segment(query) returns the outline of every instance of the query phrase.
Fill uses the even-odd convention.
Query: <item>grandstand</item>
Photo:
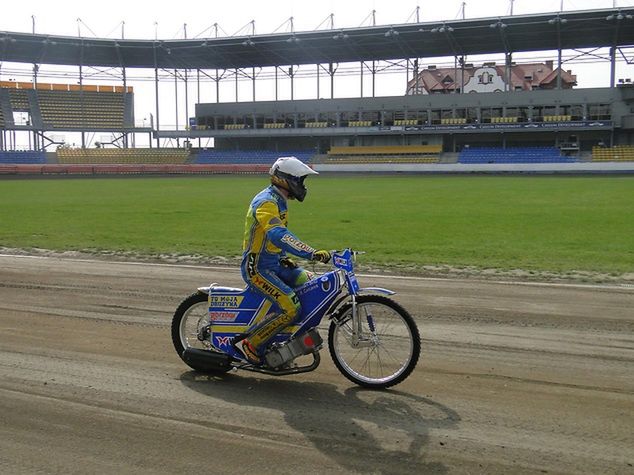
[[[327,30],[184,40],[145,41],[63,37],[9,32],[0,33],[0,62],[19,62],[30,68],[44,59],[50,64],[75,66],[80,57],[82,66],[121,69],[122,85],[85,85],[81,66],[77,84],[42,83],[34,74],[32,82],[0,81],[0,150],[15,149],[15,133],[29,133],[33,149],[50,151],[59,145],[51,134],[62,131],[81,132],[81,149],[61,148],[47,161],[61,165],[122,164],[244,166],[263,167],[279,156],[293,154],[321,170],[380,165],[412,165],[401,170],[441,170],[445,164],[456,164],[463,171],[482,165],[560,165],[561,170],[573,169],[584,161],[600,168],[606,162],[628,162],[634,138],[634,88],[631,83],[616,84],[615,65],[622,48],[634,46],[633,9],[614,8],[580,11],[341,29],[335,32]],[[175,92],[180,81],[205,78],[216,83],[216,102],[197,102],[193,116],[179,121],[183,97],[175,93],[176,128],[162,127],[158,71],[174,70]],[[562,69],[562,45],[580,55],[597,59],[596,48],[611,48],[608,55],[611,71],[609,87],[577,89],[574,72]],[[126,68],[150,68],[154,71],[155,115],[149,127],[135,127],[133,89],[126,84]],[[399,68],[407,76],[401,96],[375,97],[376,62],[386,68]],[[335,98],[336,64],[357,64],[361,82],[359,97]],[[316,99],[293,98],[294,65],[317,65]],[[274,68],[276,100],[256,100],[256,68]],[[515,64],[513,53],[556,51],[560,59]],[[111,148],[92,148],[85,139],[86,134],[102,131],[118,134]],[[485,63],[476,67],[464,62],[467,56],[504,54],[504,64]],[[418,69],[423,60],[453,56],[455,67]],[[235,82],[235,97],[221,103],[218,90],[223,79]],[[277,97],[279,72],[291,82],[291,99]],[[252,80],[252,101],[239,100],[238,80]],[[148,134],[152,149],[127,148],[137,134]],[[319,89],[319,70],[330,76],[330,98]],[[6,160],[24,161],[26,156],[5,155]],[[214,139],[214,148],[204,148],[201,141]],[[367,90],[371,84],[372,95],[364,97],[364,70]]]
[[[309,150],[291,150],[280,152],[265,150],[232,150],[226,149],[222,150],[208,149],[202,149],[197,153],[193,163],[200,164],[271,164],[282,155],[293,156],[306,163],[310,163],[315,153]]]
[[[35,84],[22,82],[2,81],[0,85],[0,93],[4,90],[6,94],[0,94],[0,102],[5,96],[5,106],[0,108],[11,118],[15,112],[27,112],[30,118],[30,125],[43,130],[61,130],[70,131],[107,130],[122,131],[131,126],[133,119],[131,114],[126,114],[126,109],[133,110],[132,88],[123,89],[119,86],[101,86],[40,83]]]
[[[72,91],[61,93],[57,91],[38,91],[37,95],[43,123],[48,128],[55,129],[72,130],[85,128],[121,130],[125,129],[125,106],[122,94],[118,93],[76,92]]]
[[[41,164],[46,163],[46,158],[44,152],[36,151],[0,151],[0,164]]]
[[[333,164],[396,163],[437,163],[442,149],[441,145],[405,145],[403,146],[393,145],[391,146],[334,146],[328,151],[326,163]]]
[[[601,147],[593,147],[592,152],[592,160],[597,161],[634,161],[634,146],[628,145],[621,145],[609,148]]]
[[[568,157],[561,155],[561,151],[555,147],[514,147],[505,149],[495,148],[467,148],[460,152],[458,163],[465,163],[481,164],[485,163],[565,163],[575,161],[575,158]]]
[[[173,149],[169,148],[155,149],[144,148],[106,149],[58,148],[57,153],[57,159],[59,164],[183,164],[187,162],[189,157],[189,151],[185,149]]]

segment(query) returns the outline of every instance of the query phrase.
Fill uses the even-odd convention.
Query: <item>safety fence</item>
[[[269,165],[247,164],[205,164],[163,165],[154,164],[148,165],[125,165],[65,164],[24,165],[18,164],[10,164],[8,165],[0,165],[0,175],[26,175],[30,176],[43,175],[57,176],[74,175],[170,175],[229,174],[255,174],[268,173]]]

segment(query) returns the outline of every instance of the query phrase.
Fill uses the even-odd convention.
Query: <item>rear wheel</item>
[[[171,331],[173,344],[176,351],[183,361],[195,370],[208,373],[226,373],[230,368],[211,371],[207,368],[199,367],[195,364],[185,361],[182,356],[185,348],[193,348],[210,351],[214,351],[211,345],[208,335],[209,316],[208,309],[208,298],[207,294],[197,292],[186,298],[178,307],[173,317]]]
[[[419,332],[411,315],[397,303],[383,296],[371,295],[356,297],[356,308],[360,322],[356,329],[352,319],[352,303],[345,304],[334,316],[329,329],[329,347],[331,356],[337,368],[350,380],[361,386],[380,389],[395,385],[406,379],[414,369],[419,359],[421,345]]]

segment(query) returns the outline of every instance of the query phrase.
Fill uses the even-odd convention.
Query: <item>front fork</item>
[[[377,340],[373,318],[370,313],[366,313],[367,322],[371,333],[371,335],[368,339],[367,332],[364,336],[362,318],[359,314],[356,301],[356,295],[351,295],[352,313],[352,326],[351,344],[353,348],[367,348],[376,346]]]

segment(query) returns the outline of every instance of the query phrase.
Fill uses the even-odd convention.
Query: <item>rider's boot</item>
[[[263,357],[261,353],[266,347],[267,342],[291,323],[294,319],[295,315],[291,315],[287,313],[273,314],[266,318],[251,329],[249,331],[245,338],[242,339],[241,351],[249,362],[255,365],[261,365],[263,362]]]
[[[258,355],[257,348],[253,346],[253,345],[248,339],[244,339],[241,346],[241,350],[248,362],[254,365],[262,365],[262,358]]]

